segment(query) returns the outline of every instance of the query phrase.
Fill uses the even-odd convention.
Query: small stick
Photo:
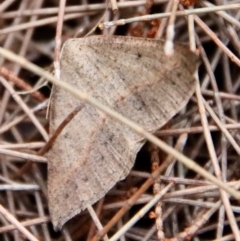
[[[2,19],[6,19],[19,17],[23,17],[35,15],[44,16],[50,15],[54,15],[58,14],[60,8],[56,7],[50,7],[48,8],[34,9],[28,10],[30,9],[25,9],[20,12],[16,11],[10,11],[3,13],[1,13],[0,18]],[[67,6],[65,8],[65,14],[70,13],[79,13],[83,12],[100,11],[105,10],[108,6],[104,3],[98,3],[96,4],[83,4],[79,5]],[[142,6],[146,4],[146,0],[137,0],[135,1],[126,1],[118,2],[118,8],[122,8],[120,9],[126,8],[137,7]],[[155,5],[160,4],[162,4],[169,1],[167,0],[155,0],[154,3]]]
[[[203,131],[203,127],[201,126],[193,126],[195,127],[190,127],[174,129],[164,130],[158,131],[156,132],[156,136],[160,136],[158,137],[165,136],[174,136],[179,135],[183,133],[192,134],[198,133],[202,133]],[[229,124],[223,125],[221,126],[227,130],[235,130],[240,129],[240,124],[238,123],[234,124]],[[212,131],[221,131],[221,130],[218,125],[209,125],[209,130]]]
[[[3,1],[0,5],[0,13],[4,12],[14,1],[15,3],[15,0],[7,0]]]
[[[218,202],[214,204],[214,207],[208,210],[200,216],[202,217],[200,218],[196,218],[196,220],[192,221],[193,223],[194,224],[190,227],[186,228],[183,232],[176,234],[174,238],[167,239],[166,241],[186,240],[190,240],[193,236],[199,229],[199,227],[203,226],[206,222],[208,222],[210,218],[216,211],[219,207],[220,207],[221,203],[219,200]],[[177,240],[176,238],[177,236]]]
[[[203,100],[203,103],[206,109],[218,126],[219,128],[231,144],[235,150],[238,154],[239,156],[240,154],[240,148],[238,144],[236,142],[232,136],[225,127],[214,112],[205,100]]]
[[[174,26],[174,24],[176,16],[177,9],[179,2],[179,0],[172,0],[173,2],[172,10],[167,29],[167,33],[166,40],[164,47],[164,51],[167,56],[169,56],[173,55],[174,51],[173,41],[175,33]]]
[[[168,13],[164,13],[147,15],[125,19],[120,19],[116,21],[112,21],[103,23],[102,22],[99,26],[100,29],[107,28],[114,26],[120,25],[121,26],[130,23],[141,21],[150,21],[156,19],[169,17],[171,14],[171,12]],[[181,16],[194,15],[204,13],[220,11],[227,10],[239,9],[240,8],[240,4],[228,4],[230,5],[225,5],[213,7],[199,8],[194,9],[177,11],[176,14],[176,16]]]
[[[232,16],[227,13],[228,12],[223,11],[219,11],[215,13],[217,14],[223,18],[231,24],[233,24],[236,28],[240,28],[240,24],[238,20]],[[207,1],[202,1],[204,2],[200,2],[205,6],[210,7],[215,7],[215,5]]]
[[[5,88],[9,91],[13,98],[19,105],[24,111],[28,116],[29,118],[33,123],[41,134],[45,140],[48,140],[48,135],[46,131],[43,127],[39,121],[26,104],[19,95],[17,95],[15,91],[11,85],[2,77],[0,77],[0,81]]]
[[[157,231],[158,240],[161,241],[163,241],[165,236],[164,231],[163,233],[163,228],[162,209],[162,202],[160,199],[156,204],[154,214],[152,211],[150,214],[152,213],[153,214],[153,218],[155,218],[155,223]],[[151,144],[150,143],[151,160],[152,172],[153,172],[161,165],[159,155],[159,151],[157,147],[155,145]],[[159,178],[157,179],[156,179],[153,185],[153,193],[155,196],[159,194],[161,191],[161,179]]]
[[[58,21],[58,17],[51,17],[47,18],[34,21],[21,24],[5,28],[0,30],[0,35],[5,35],[9,33],[12,33],[18,31],[25,30],[31,28],[42,26],[53,23],[55,23]],[[64,21],[78,18],[82,17],[86,15],[86,13],[77,13],[73,14],[66,14],[64,17]],[[94,13],[93,11],[92,13],[88,13],[91,15],[95,14]]]
[[[21,222],[19,223],[23,226],[26,227],[34,225],[37,225],[48,222],[50,221],[50,217],[46,216],[44,217],[42,217],[29,220]],[[0,227],[0,233],[8,232],[11,231],[16,230],[16,226],[12,224],[10,225],[8,225]]]
[[[61,231],[64,237],[65,241],[72,241],[72,239],[68,231],[64,226]]]
[[[93,220],[95,224],[99,231],[103,229],[103,227],[96,213],[90,204],[89,206],[88,204],[87,209]],[[103,239],[105,240],[103,241],[107,241],[109,240],[107,236],[108,235],[104,235]]]
[[[157,194],[156,194],[152,200],[141,209],[117,232],[111,237],[109,241],[115,241],[119,239],[123,233],[124,233],[128,230],[141,218],[159,201],[159,199],[175,184],[171,183],[170,183],[162,190]]]
[[[41,148],[46,144],[43,142],[38,142],[22,143],[18,143],[14,144],[4,143],[4,144],[0,142],[1,143],[0,145],[0,149],[26,149],[24,148],[29,149],[36,149]]]
[[[13,73],[7,69],[1,66],[0,67],[0,75],[1,75],[7,80],[12,82],[18,87],[26,91],[29,91],[30,95],[31,95],[37,100],[40,102],[42,102],[46,100],[46,98],[38,91],[30,92],[33,90],[31,86],[27,84],[24,80],[20,78]]]
[[[97,216],[99,216],[102,210],[104,201],[104,198],[103,198],[99,200],[97,204],[96,211],[95,211]],[[90,226],[88,234],[87,241],[90,241],[91,239],[94,235],[95,231],[95,227],[96,227],[93,221],[91,225],[92,226]]]
[[[14,225],[17,229],[18,230],[31,241],[40,241],[35,237],[23,226],[22,225],[17,219],[13,216],[0,204],[0,211],[8,221]]]
[[[25,153],[17,151],[10,150],[6,149],[0,149],[0,154],[5,155],[9,155],[11,156],[20,158],[34,161],[36,162],[47,163],[47,158],[41,156]]]
[[[56,78],[60,79],[60,64],[59,62],[60,58],[61,42],[62,28],[63,24],[64,12],[65,8],[66,0],[61,0],[60,3],[59,7],[59,11],[57,23],[57,26],[55,40],[54,60],[54,73]]]
[[[167,24],[168,19],[167,18],[163,18],[161,22],[160,21],[160,25],[156,35],[156,38],[162,38],[165,28]],[[171,11],[173,1],[169,1],[166,7],[165,12],[165,13],[170,12],[170,9]]]
[[[118,12],[118,8],[117,1],[115,0],[110,0],[111,5],[113,13],[116,14]]]
[[[240,59],[230,50],[222,43],[214,32],[197,16],[194,16],[194,19],[197,24],[206,32],[217,45],[220,49],[221,48],[224,53],[236,64],[240,67]]]
[[[25,114],[20,115],[16,117],[11,121],[5,124],[5,122],[0,128],[0,134],[1,134],[8,131],[10,129],[15,126],[22,121],[28,117],[28,115],[24,113]],[[29,110],[33,112],[31,113],[34,113],[43,109],[45,109],[48,105],[48,100],[47,100],[43,102],[34,107],[35,108],[33,108]]]
[[[231,93],[219,92],[219,97],[220,95],[221,99],[225,99],[229,100],[240,101],[240,96],[232,93],[231,95]],[[209,96],[213,97],[214,96],[214,92],[210,90],[203,90],[201,91],[203,95]]]

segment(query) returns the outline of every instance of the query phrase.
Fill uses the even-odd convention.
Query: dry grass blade
[[[239,229],[240,170],[239,157],[240,150],[239,121],[240,115],[239,100],[240,80],[239,37],[240,1],[230,1],[222,0],[212,1],[188,0],[174,1],[159,0],[112,2],[115,13],[109,8],[102,24],[103,32],[98,29],[93,34],[109,34],[153,38],[160,35],[170,41],[189,42],[192,50],[196,47],[202,59],[198,77],[199,85],[187,106],[154,135],[93,99],[88,93],[83,93],[59,80],[61,71],[60,60],[61,44],[76,34],[83,36],[95,27],[109,3],[100,1],[93,4],[84,0],[80,6],[79,1],[28,0],[24,1],[4,0],[0,5],[0,47],[0,136],[0,202],[1,240],[85,240],[98,240],[102,238],[113,240],[147,240],[178,241],[186,239],[199,240],[240,240]],[[110,116],[127,125],[157,147],[149,148],[149,142],[144,146],[137,156],[132,172],[105,195],[103,199],[67,223],[61,233],[56,233],[53,229],[49,215],[47,195],[47,158],[42,156],[53,141],[48,135],[47,102],[50,95],[50,88],[46,87],[38,89],[46,79],[64,88],[80,99],[84,99],[87,103],[95,106]],[[53,139],[57,137],[82,106],[68,114]],[[19,91],[29,91],[26,95],[18,95]],[[168,188],[167,192],[160,200],[161,192]],[[150,160],[155,155],[157,160],[154,164]],[[55,70],[51,75],[51,64]],[[171,26],[170,33],[166,26]],[[32,87],[36,92],[29,92]]]

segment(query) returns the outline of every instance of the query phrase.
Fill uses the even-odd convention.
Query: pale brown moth
[[[113,36],[94,36],[80,39],[70,39],[64,44],[61,55],[61,79],[71,84],[81,91],[86,92],[102,103],[142,126],[148,131],[153,133],[167,122],[186,105],[195,90],[196,82],[194,74],[198,67],[199,59],[197,55],[189,50],[189,47],[181,44],[174,44],[174,53],[170,58],[163,53],[164,41],[155,39]],[[81,110],[63,130],[48,153],[48,181],[49,207],[53,225],[55,229],[61,229],[64,223],[83,210],[89,205],[93,204],[106,194],[118,181],[123,179],[127,176],[133,165],[137,154],[145,141],[143,137],[138,135],[129,128],[110,118],[90,105],[85,104]],[[55,86],[52,96],[50,112],[50,136],[68,114],[77,106],[83,103],[78,100],[62,89]]]

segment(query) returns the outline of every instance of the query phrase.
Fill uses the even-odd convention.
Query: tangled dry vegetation
[[[1,173],[0,196],[0,240],[100,240],[169,240],[173,241],[188,240],[240,240],[239,223],[239,201],[240,197],[239,186],[240,166],[239,161],[240,147],[239,125],[240,58],[240,43],[239,39],[240,27],[240,1],[235,0],[193,1],[160,0],[118,1],[118,11],[113,0],[107,11],[104,2],[42,0],[26,1],[5,0],[0,3],[0,39],[1,43],[0,56],[0,169]],[[37,72],[30,71],[29,62],[58,77],[61,43],[74,36],[83,37],[87,34],[117,35],[156,38],[167,38],[171,41],[172,35],[167,33],[168,26],[174,22],[174,41],[190,43],[193,49],[195,44],[202,61],[198,74],[198,83],[195,93],[186,107],[161,129],[154,134],[172,149],[160,148],[155,144],[147,142],[138,154],[134,167],[126,179],[120,182],[93,206],[82,212],[66,224],[61,232],[54,231],[49,214],[47,194],[47,171],[46,144],[49,140],[48,129],[47,109],[50,93],[51,83]],[[25,58],[27,62],[17,57]]]

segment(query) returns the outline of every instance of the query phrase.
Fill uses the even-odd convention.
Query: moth
[[[190,51],[188,46],[175,43],[173,55],[169,57],[164,54],[164,40],[115,36],[92,36],[87,38],[75,39],[70,39],[63,45],[60,64],[62,80],[68,82],[80,91],[88,93],[99,101],[131,120],[139,124],[146,130],[153,133],[167,122],[186,105],[195,90],[196,82],[194,74],[198,67],[199,57],[194,53]],[[78,100],[62,89],[55,85],[52,97],[50,111],[50,134],[51,136],[67,115],[79,105],[83,103],[83,107],[79,112],[66,126],[56,140],[48,153],[48,193],[50,213],[55,230],[59,230],[70,219],[88,206],[93,204],[101,198],[119,181],[125,178],[131,170],[138,152],[145,141],[143,137],[137,134],[128,127],[114,120],[95,108]]]

